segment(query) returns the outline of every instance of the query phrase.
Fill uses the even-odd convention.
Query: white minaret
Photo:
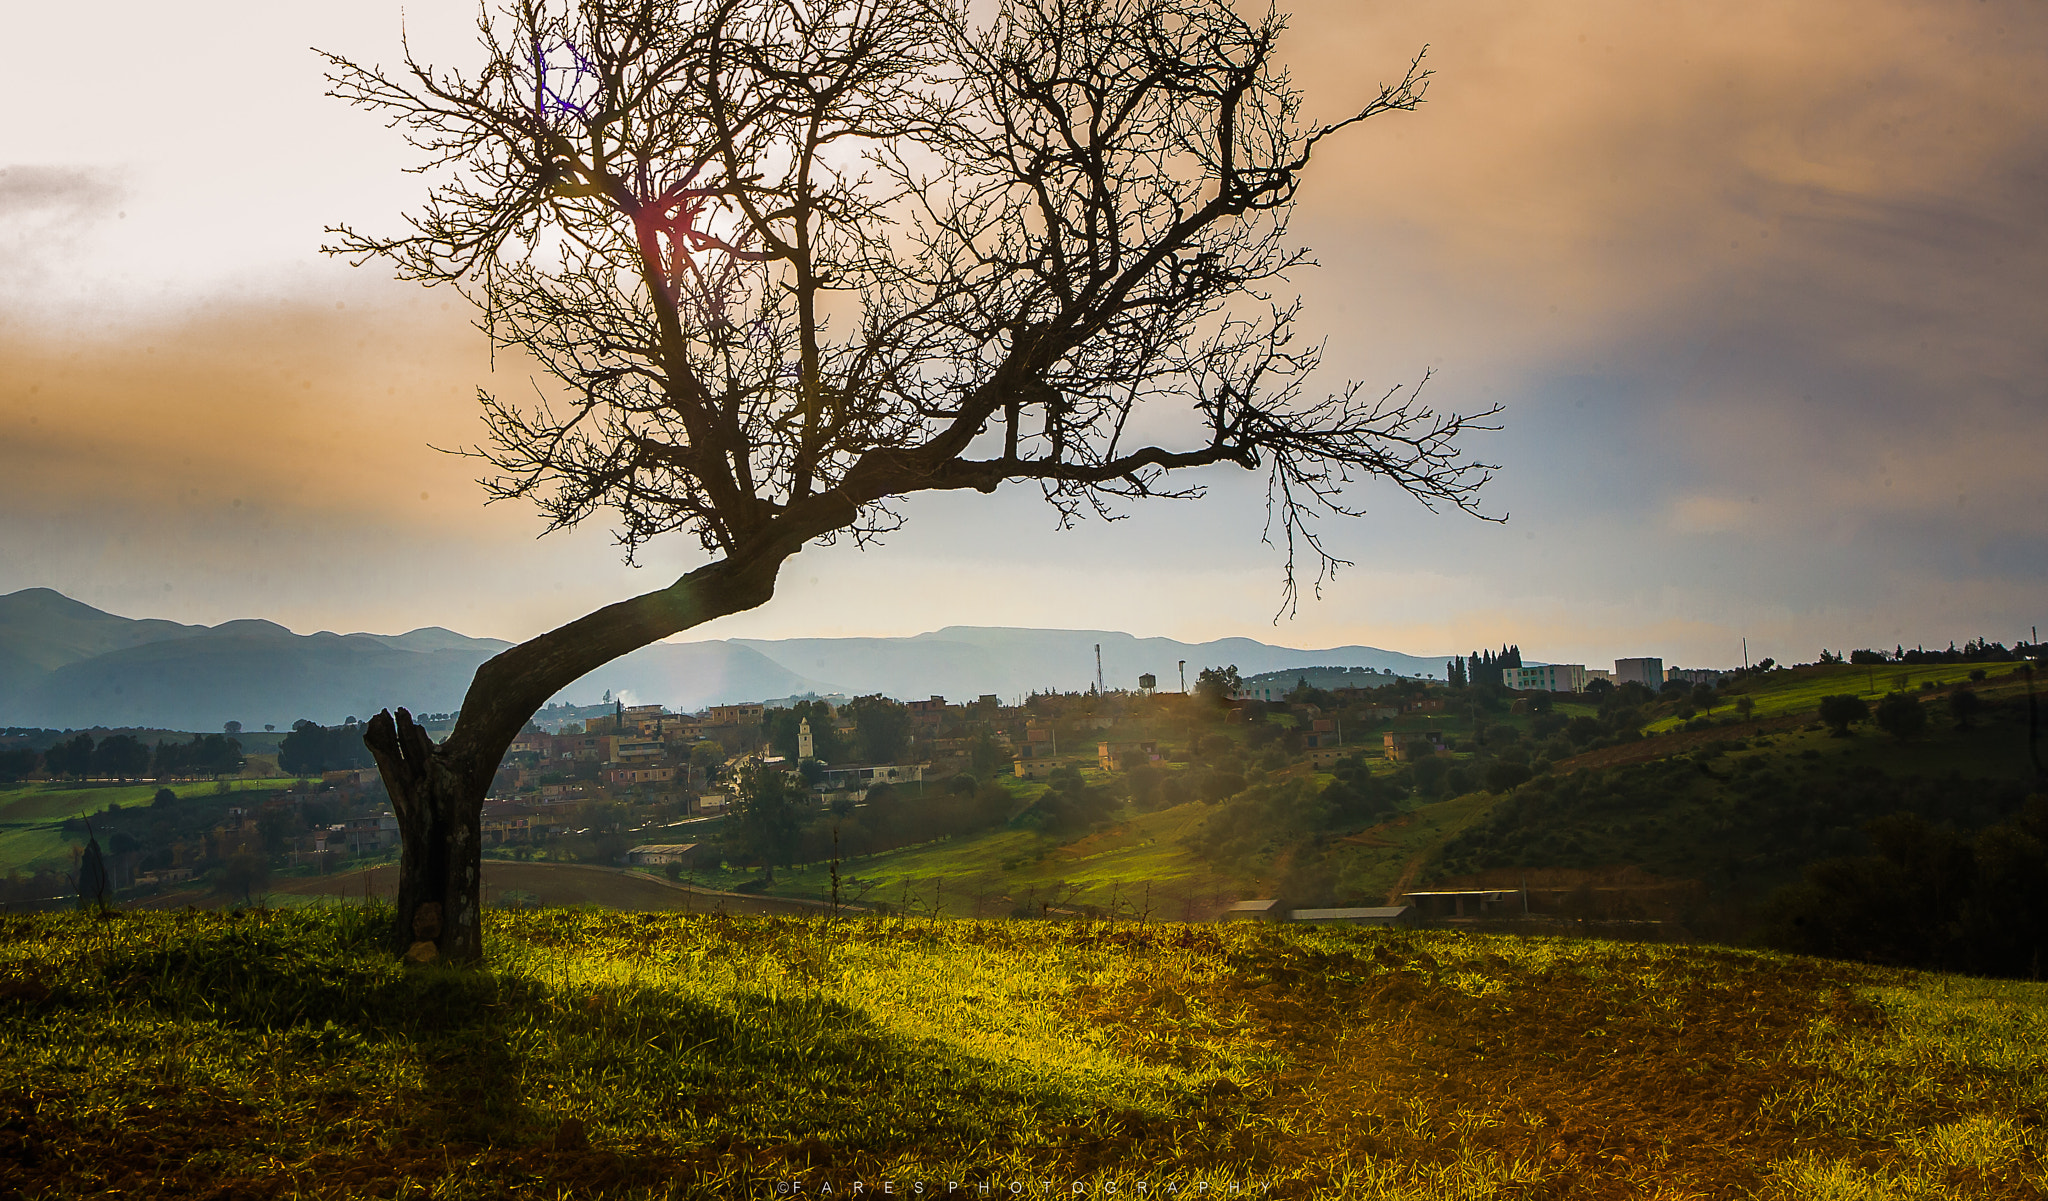
[[[798,740],[798,755],[799,761],[815,758],[813,733],[807,719],[803,719],[800,724]]]

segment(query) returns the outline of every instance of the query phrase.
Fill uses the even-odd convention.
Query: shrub
[[[1870,718],[1870,709],[1867,703],[1860,698],[1852,695],[1834,695],[1822,698],[1819,708],[1820,719],[1832,730],[1834,737],[1846,737],[1851,724],[1859,723]]]
[[[1484,780],[1487,791],[1497,793],[1506,792],[1527,781],[1531,775],[1529,767],[1524,764],[1497,760],[1486,769]]]
[[[1950,711],[1956,722],[1957,728],[1968,728],[1970,718],[1982,710],[1983,702],[1974,690],[1965,688],[1955,690],[1949,698]]]
[[[1926,714],[1919,701],[1913,695],[1903,692],[1890,692],[1879,702],[1875,714],[1875,721],[1881,729],[1901,741],[1910,739],[1923,731],[1926,725]]]

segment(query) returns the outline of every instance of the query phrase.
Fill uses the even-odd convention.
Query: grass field
[[[90,816],[117,804],[124,809],[147,807],[160,787],[168,787],[181,798],[212,796],[219,790],[214,781],[184,781],[163,785],[152,782],[128,784],[84,785],[61,783],[28,783],[0,786],[0,823],[58,821],[80,815]],[[233,779],[225,781],[230,792],[260,791],[273,793],[292,781],[281,779]]]
[[[485,971],[402,967],[375,946],[389,910],[340,909],[0,918],[0,1195],[28,1197],[572,1198],[842,1196],[1080,1196],[1451,1198],[2038,1198],[2048,1183],[2048,986],[1929,976],[1720,949],[1394,931],[1085,923],[763,919],[553,911],[489,912]]]
[[[1715,716],[1733,716],[1735,698],[1748,694],[1754,706],[1752,716],[1757,719],[1815,712],[1824,696],[1840,694],[1854,695],[1873,702],[1894,691],[1919,693],[1925,683],[1940,689],[1968,683],[1971,670],[1984,669],[1989,677],[1980,687],[1989,695],[2023,689],[2016,665],[1997,663],[1960,663],[1909,665],[1807,665],[1741,681],[1724,692],[1715,709]],[[1647,731],[1658,732],[1684,725],[1677,717],[1666,717],[1644,727]]]
[[[211,781],[166,784],[146,783],[120,785],[22,784],[0,787],[0,875],[13,870],[30,874],[41,868],[71,871],[73,849],[84,847],[84,834],[63,832],[61,823],[76,816],[95,816],[115,804],[126,810],[146,809],[159,787],[168,787],[182,798],[213,798],[219,787]],[[289,780],[227,780],[230,793],[277,791]]]
[[[1018,906],[1051,903],[1114,907],[1137,913],[1149,904],[1154,915],[1181,916],[1189,908],[1214,909],[1216,897],[1257,887],[1214,870],[1181,841],[1206,813],[1207,806],[1190,804],[1134,817],[1062,847],[1032,831],[1002,829],[841,862],[842,900],[885,903],[902,909],[964,917],[998,917]],[[772,893],[816,898],[830,896],[829,865],[813,864],[777,872]]]

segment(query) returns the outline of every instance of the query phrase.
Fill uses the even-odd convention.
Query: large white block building
[[[1521,691],[1583,692],[1586,684],[1586,668],[1579,664],[1551,664],[1540,666],[1507,668],[1504,673],[1504,683],[1509,689]]]

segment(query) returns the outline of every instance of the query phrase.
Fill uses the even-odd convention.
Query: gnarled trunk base
[[[480,901],[480,811],[490,779],[471,781],[439,749],[403,707],[394,714],[387,710],[372,718],[364,738],[377,762],[400,828],[401,844],[396,921],[391,935],[393,950],[414,963],[475,963],[481,958]]]

